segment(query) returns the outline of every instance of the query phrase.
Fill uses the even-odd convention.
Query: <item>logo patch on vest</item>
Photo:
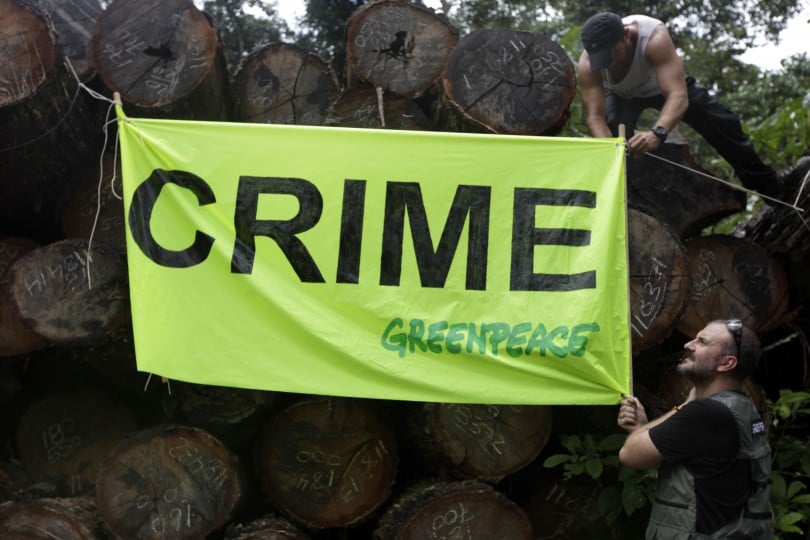
[[[765,426],[764,421],[760,420],[752,422],[751,431],[752,435],[756,437],[765,433]]]

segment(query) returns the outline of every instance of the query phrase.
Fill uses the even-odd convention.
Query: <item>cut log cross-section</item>
[[[629,282],[632,340],[633,352],[638,353],[660,342],[669,336],[680,318],[689,292],[689,275],[686,248],[672,229],[655,218],[637,210],[628,209],[629,255]]]
[[[242,496],[242,489],[236,459],[220,441],[203,430],[167,424],[138,433],[120,443],[100,467],[96,483],[96,497],[99,511],[110,528],[119,538],[162,539],[195,539],[204,538],[223,527],[232,516]]]
[[[425,404],[423,411],[425,422],[423,430],[429,434],[429,446],[437,448],[443,462],[451,464],[452,472],[456,477],[477,479],[488,482],[496,482],[525,466],[535,458],[547,443],[551,430],[552,419],[551,408],[544,406],[513,406],[445,403],[441,404]]]
[[[49,14],[53,22],[54,29],[63,52],[70,62],[79,79],[86,82],[95,74],[91,57],[90,46],[93,30],[98,18],[102,12],[101,6],[97,0],[36,0],[37,4]]]
[[[54,343],[71,344],[96,341],[128,318],[128,296],[126,266],[123,257],[118,251],[100,244],[93,245],[89,251],[87,239],[69,239],[53,243],[31,251],[16,261],[7,272],[7,293],[21,317],[25,319],[33,331]]]
[[[292,45],[281,43],[274,43],[261,48],[251,54],[241,62],[234,77],[234,89],[237,120],[249,122],[283,124],[316,125],[323,123],[328,107],[337,96],[339,88],[337,77],[329,65],[313,53]]]
[[[366,4],[354,11],[346,25],[347,80],[351,87],[359,80],[406,98],[417,98],[434,85],[439,78],[449,55],[458,40],[457,32],[442,18],[437,15],[429,8],[401,0],[385,0]]]
[[[450,102],[468,120],[494,133],[536,135],[553,135],[560,131],[569,117],[569,109],[576,87],[573,65],[564,49],[547,37],[528,32],[499,29],[483,29],[474,31],[464,37],[450,55],[442,76],[443,89]]]
[[[393,432],[375,416],[364,402],[342,399],[308,399],[294,404],[283,411],[266,427],[260,439],[257,461],[264,491],[271,503],[296,521],[314,530],[354,525],[365,520],[386,501],[394,481],[397,463],[397,447]]]
[[[427,130],[431,127],[430,122],[418,105],[412,100],[393,95],[387,96],[383,102],[383,112],[381,118],[378,106],[377,95],[374,88],[366,85],[359,85],[349,89],[345,89],[329,109],[325,124],[343,127],[370,128],[383,128],[409,130]]]
[[[690,271],[690,293],[683,316],[678,325],[678,329],[687,336],[693,336],[709,322],[716,319],[740,318],[745,326],[758,333],[765,332],[781,324],[788,308],[788,289],[786,275],[783,268],[764,248],[748,241],[725,235],[714,235],[694,239],[686,245]]]
[[[198,10],[190,0],[116,0],[99,18],[92,41],[93,60],[99,75],[108,88],[121,94],[123,101],[152,116],[204,120],[223,120],[229,118],[231,111],[224,60],[212,23],[204,13]]]
[[[490,486],[476,481],[444,482],[415,486],[397,498],[381,518],[379,527],[373,532],[376,540],[418,540],[430,538],[462,538],[472,540],[489,540],[494,539],[527,540],[533,538],[531,522],[520,507]]]

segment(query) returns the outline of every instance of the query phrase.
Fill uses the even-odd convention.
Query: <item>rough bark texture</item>
[[[418,97],[434,85],[440,76],[444,65],[458,39],[457,33],[446,21],[428,8],[400,0],[384,0],[366,4],[357,9],[347,21],[346,32],[347,79],[350,86],[358,79],[403,97],[412,99]]]
[[[544,36],[523,31],[495,29],[483,29],[474,31],[463,37],[448,59],[442,75],[442,85],[448,99],[467,119],[495,133],[534,135],[553,135],[563,128],[569,116],[569,108],[576,89],[573,65],[564,49]]]
[[[310,125],[323,124],[327,109],[339,93],[339,84],[333,69],[317,55],[293,45],[274,43],[253,52],[241,62],[234,77],[234,91],[237,120],[247,122]]]

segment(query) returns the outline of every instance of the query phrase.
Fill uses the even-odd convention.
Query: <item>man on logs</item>
[[[626,125],[629,150],[637,156],[656,150],[681,119],[703,136],[733,168],[745,187],[770,196],[778,196],[782,191],[777,173],[760,159],[736,115],[722,104],[692,77],[684,75],[684,67],[666,27],[661,21],[644,15],[632,15],[622,18],[612,12],[603,12],[592,16],[583,25],[581,36],[584,48],[577,69],[583,103],[586,111],[588,129],[593,137],[617,136],[620,123]],[[641,112],[648,108],[660,110],[657,122],[649,130],[633,132]]]
[[[660,466],[656,496],[646,533],[646,539],[739,538],[762,539],[773,538],[769,489],[770,473],[770,447],[767,441],[765,425],[749,398],[742,391],[742,381],[756,369],[761,353],[757,336],[738,319],[713,321],[696,334],[696,338],[684,345],[685,354],[677,368],[678,372],[688,378],[694,385],[685,403],[653,421],[648,421],[644,407],[635,397],[625,397],[621,402],[617,424],[630,433],[618,455],[622,464],[631,468],[644,469]]]

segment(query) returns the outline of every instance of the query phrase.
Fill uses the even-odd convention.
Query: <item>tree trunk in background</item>
[[[330,107],[325,123],[332,126],[362,128],[383,128],[409,130],[431,130],[431,123],[419,106],[412,100],[394,95],[385,96],[382,103],[383,109],[381,119],[377,93],[373,87],[366,85],[359,85],[349,89],[345,89]]]
[[[83,93],[65,64],[49,19],[24,0],[0,0],[0,120],[0,202],[0,229],[3,233],[30,237],[45,241],[58,237],[56,219],[59,203],[69,188],[67,178],[62,176],[65,171],[83,162],[100,149],[101,122],[95,104]]]
[[[627,192],[628,205],[660,220],[674,229],[682,239],[700,234],[701,230],[727,216],[744,210],[746,206],[745,193],[685,169],[682,166],[706,173],[697,163],[685,145],[664,144],[654,153],[674,163],[668,163],[647,155],[640,158],[627,156]]]
[[[7,274],[7,289],[12,303],[34,332],[54,343],[71,344],[96,341],[128,318],[128,297],[126,265],[120,253],[102,244],[93,245],[88,253],[88,239],[70,239],[53,243],[31,251],[13,263]]]
[[[327,109],[338,95],[339,85],[336,75],[330,66],[315,54],[293,45],[274,43],[253,52],[241,62],[234,76],[233,89],[236,107],[236,120],[246,122],[309,125],[319,125],[323,123]]]
[[[483,29],[474,31],[462,38],[447,60],[442,77],[443,89],[451,104],[461,112],[465,118],[495,133],[530,135],[554,135],[563,128],[569,116],[569,108],[576,90],[576,82],[573,65],[564,49],[546,37],[528,32],[498,29]]]
[[[36,4],[50,15],[53,23],[53,27],[64,55],[68,58],[76,74],[82,82],[86,82],[95,75],[90,49],[90,45],[95,24],[102,11],[101,6],[97,0],[35,0]]]
[[[168,425],[151,428],[122,441],[107,458],[100,468],[96,484],[96,497],[99,510],[110,529],[121,538],[158,539],[167,538],[192,540],[205,537],[223,527],[231,518],[242,496],[241,480],[236,459],[222,443],[201,429]]]
[[[681,316],[689,290],[689,276],[686,249],[678,237],[667,225],[655,218],[637,210],[628,209],[629,290],[631,318],[630,322],[633,352],[636,354],[661,342],[671,334]]]
[[[197,9],[191,0],[116,0],[99,18],[92,41],[93,60],[100,77],[110,91],[119,92],[124,103],[136,107],[135,112],[144,116],[202,120],[225,120],[231,117],[230,94],[228,90],[227,70],[214,28],[207,15]]]
[[[412,99],[420,96],[437,82],[447,59],[458,40],[457,32],[445,20],[426,7],[399,0],[384,0],[365,4],[355,10],[346,24],[346,54],[347,86],[351,87],[361,80],[398,96]]]
[[[685,336],[693,336],[709,322],[716,319],[740,318],[745,326],[759,334],[775,328],[783,322],[788,309],[788,288],[786,276],[782,267],[764,248],[748,241],[725,235],[715,235],[693,239],[686,245],[689,262],[691,287],[684,314],[677,327]]]
[[[397,463],[397,444],[394,434],[370,409],[371,401],[334,398],[314,398],[300,401],[280,412],[266,427],[259,440],[256,459],[263,490],[271,504],[308,528],[315,529],[350,526],[364,521],[387,500],[396,475]]]
[[[531,523],[523,510],[505,496],[488,485],[475,481],[437,483],[414,487],[396,499],[380,519],[379,526],[374,533],[375,540],[420,540],[428,538],[462,538],[472,540],[488,540],[499,538],[514,540],[529,540],[533,538]]]

